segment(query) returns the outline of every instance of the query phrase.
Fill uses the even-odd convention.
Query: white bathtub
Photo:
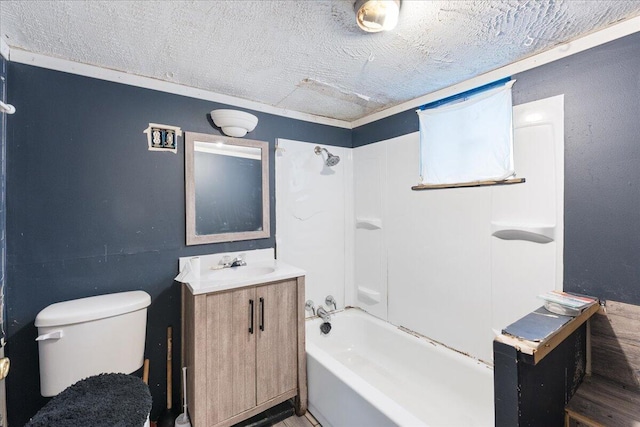
[[[357,309],[349,309],[332,315],[332,331],[327,335],[322,335],[319,328],[320,320],[316,318],[306,321],[306,340],[309,404],[309,410],[324,427],[425,426],[446,426],[465,427],[494,425],[493,393],[493,370],[485,364],[423,338],[419,338]]]

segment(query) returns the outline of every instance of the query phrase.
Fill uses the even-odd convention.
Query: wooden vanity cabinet
[[[295,397],[297,415],[306,413],[307,397],[304,316],[304,276],[293,279],[204,294],[195,295],[184,285],[182,289],[182,365],[187,366],[188,402],[189,416],[194,427],[228,426],[244,420],[288,399]]]

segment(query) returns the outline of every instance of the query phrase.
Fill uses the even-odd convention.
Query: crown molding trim
[[[232,106],[294,119],[341,128],[351,129],[350,122],[294,111],[236,97],[143,76],[135,75],[120,71],[48,56],[15,48],[10,48],[10,61],[73,74],[134,86],[220,103]]]
[[[0,38],[0,56],[4,57],[8,62],[10,54],[10,49],[6,42],[5,42],[3,38]]]

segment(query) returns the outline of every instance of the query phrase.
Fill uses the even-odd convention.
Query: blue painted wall
[[[640,32],[574,56],[515,76],[522,83],[514,93],[514,102],[519,104],[561,93],[565,94],[565,215],[564,284],[566,290],[634,304],[640,304],[640,192],[640,63]]]
[[[165,385],[166,325],[174,325],[174,371],[178,379],[180,346],[180,308],[179,285],[172,280],[177,273],[177,257],[224,251],[236,251],[274,247],[274,238],[214,245],[185,246],[184,175],[184,153],[182,140],[177,154],[147,151],[147,136],[142,133],[150,122],[179,126],[185,131],[218,134],[210,124],[209,111],[225,105],[9,62],[8,97],[18,110],[8,121],[7,171],[8,313],[8,354],[12,360],[11,374],[7,381],[10,425],[22,425],[47,401],[39,395],[38,358],[34,320],[40,310],[54,302],[99,294],[136,289],[146,290],[153,298],[148,317],[146,352],[151,361],[150,386],[154,400],[153,419],[166,402]],[[275,231],[275,139],[279,137],[340,146],[351,146],[351,132],[347,130],[254,112],[259,118],[259,125],[247,138],[268,141],[270,145],[270,167],[271,229]],[[178,407],[179,385],[176,381],[174,407]]]

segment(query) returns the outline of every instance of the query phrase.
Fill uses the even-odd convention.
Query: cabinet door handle
[[[251,299],[249,300],[250,312],[250,321],[248,330],[250,334],[253,334],[254,332],[253,328],[254,322],[254,303],[253,299]]]
[[[261,316],[260,325],[259,327],[261,331],[264,331],[264,298],[261,297],[259,300],[260,304],[260,312]]]

